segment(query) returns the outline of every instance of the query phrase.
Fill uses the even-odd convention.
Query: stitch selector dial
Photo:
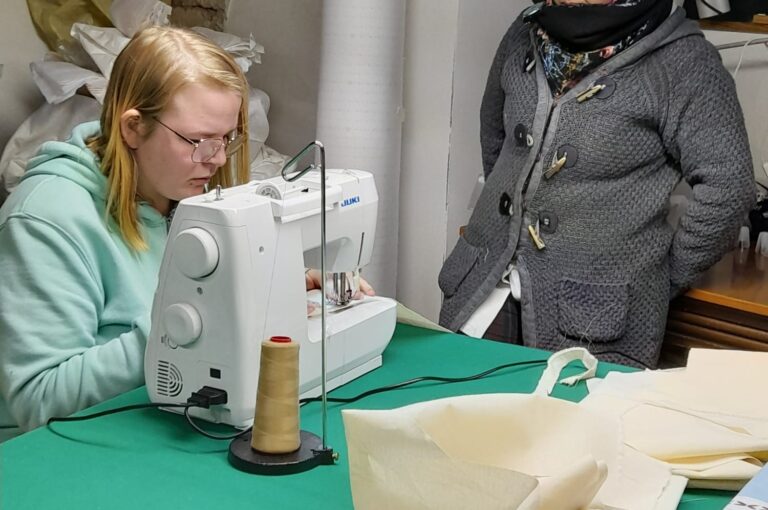
[[[166,308],[163,312],[162,319],[163,326],[170,341],[177,346],[184,346],[193,342],[199,338],[202,328],[202,321],[198,312],[192,305],[185,303],[175,303]]]
[[[193,279],[200,279],[209,276],[217,268],[219,257],[219,251],[217,243],[211,234],[202,228],[194,227],[185,230],[178,234],[175,240],[175,264],[182,274]]]

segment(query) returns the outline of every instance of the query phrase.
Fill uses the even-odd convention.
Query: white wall
[[[405,62],[405,123],[403,134],[400,216],[400,244],[398,268],[397,297],[402,303],[433,320],[437,321],[442,296],[437,285],[437,276],[443,261],[458,239],[459,227],[467,222],[470,212],[470,195],[482,171],[479,138],[479,115],[481,99],[490,65],[501,38],[518,13],[530,3],[526,0],[483,0],[481,7],[476,0],[412,0],[408,3]]]
[[[294,154],[315,138],[323,2],[316,0],[231,0],[226,30],[242,37],[253,34],[255,40],[266,48],[261,63],[252,66],[247,77],[252,85],[265,91],[272,98],[269,115],[270,134],[266,144],[285,154]]]
[[[411,0],[407,2],[406,23],[404,89],[403,93],[404,115],[400,186],[400,212],[397,293],[397,298],[407,306],[434,320],[439,315],[440,295],[437,289],[437,276],[445,254],[447,207],[448,160],[451,129],[451,107],[459,0]]]
[[[3,64],[2,76],[0,76],[0,144],[0,153],[10,137],[23,120],[42,104],[43,99],[30,77],[29,66],[30,62],[41,59],[47,50],[44,44],[37,35],[33,26],[24,0],[6,0],[3,4],[3,11],[0,17],[0,64]]]
[[[530,0],[484,0],[480,10],[474,0],[460,0],[459,5],[457,47],[454,71],[450,150],[448,176],[448,215],[446,249],[450,253],[458,239],[459,227],[466,224],[474,204],[470,204],[471,194],[482,171],[480,140],[480,106],[489,70],[495,53],[503,35],[520,12],[531,4]]]

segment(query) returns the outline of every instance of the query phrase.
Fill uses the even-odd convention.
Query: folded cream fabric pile
[[[594,376],[596,360],[581,348],[553,354],[534,394],[498,394],[463,396],[420,403],[396,409],[379,411],[345,410],[343,416],[349,453],[350,478],[355,509],[454,509],[467,508],[541,510],[597,509],[616,510],[675,509],[687,484],[694,487],[738,489],[757,472],[768,455],[768,409],[761,394],[768,385],[768,353],[692,350],[687,369],[625,373],[612,372],[603,380],[590,380],[590,395],[578,404],[548,397],[562,369],[568,362],[579,358],[588,369],[582,374],[562,381],[569,384]]]
[[[467,509],[571,510],[592,509],[619,510],[671,510],[676,508],[686,484],[685,477],[672,475],[667,465],[626,446],[619,423],[573,403],[546,396],[566,362],[578,357],[584,360],[587,378],[594,373],[596,361],[583,350],[569,350],[552,356],[535,394],[495,394],[463,396],[420,403],[392,410],[375,411],[343,410],[343,417],[347,440],[353,501],[356,509]]]
[[[738,351],[695,349],[690,351],[687,368],[667,371],[650,371],[627,374],[612,372],[603,380],[590,381],[590,394],[578,405],[620,422],[626,445],[667,463],[675,474],[689,478],[689,487],[714,488],[737,490],[756,474],[763,462],[768,459],[768,409],[765,392],[768,387],[768,353]]]

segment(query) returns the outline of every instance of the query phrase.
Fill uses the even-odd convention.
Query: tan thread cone
[[[262,342],[260,368],[255,413],[252,434],[251,447],[259,452],[278,454],[296,451],[300,446],[298,389],[299,385],[299,344],[286,337],[273,337],[269,340]]]

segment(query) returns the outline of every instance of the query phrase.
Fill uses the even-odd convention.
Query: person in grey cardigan
[[[508,29],[492,63],[481,107],[482,160],[486,183],[468,224],[439,274],[439,285],[444,295],[439,323],[454,331],[551,350],[583,345],[602,359],[637,366],[657,366],[670,298],[679,294],[729,250],[756,197],[752,164],[744,122],[732,78],[723,67],[716,49],[705,40],[699,28],[668,0],[548,0],[528,8]],[[676,231],[665,221],[671,192],[682,179],[692,186],[692,200]]]

